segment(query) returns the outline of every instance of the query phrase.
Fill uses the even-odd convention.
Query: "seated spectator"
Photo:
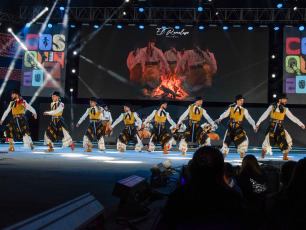
[[[264,200],[266,195],[268,191],[267,180],[264,170],[261,169],[255,156],[250,154],[245,156],[242,162],[240,173],[238,179],[237,178],[238,186],[241,188],[244,199],[245,199],[255,206],[259,205]]]
[[[295,167],[290,181],[286,190],[283,198],[276,202],[272,212],[272,214],[268,229],[287,230],[300,229],[304,229],[306,225],[306,218],[305,220],[306,212],[306,196],[305,198],[306,190],[306,157],[297,162]]]
[[[234,172],[234,167],[229,163],[225,162],[224,165],[224,180],[227,185],[234,191],[235,191],[241,195],[242,197],[242,193],[241,190],[237,184],[237,183],[234,177],[235,171]]]
[[[295,167],[296,163],[295,161],[288,161],[282,165],[280,174],[280,178],[281,188],[279,192],[274,193],[267,195],[267,201],[266,212],[269,216],[271,213],[271,211],[276,201],[277,201],[284,197],[285,193],[286,190],[289,183]]]
[[[177,189],[170,195],[167,203],[164,209],[164,213],[161,219],[161,229],[185,229],[244,229],[242,222],[242,211],[241,196],[237,193],[231,190],[225,183],[223,177],[224,171],[224,162],[222,153],[217,148],[206,146],[198,149],[195,153],[189,165],[191,179],[189,183],[182,186]]]

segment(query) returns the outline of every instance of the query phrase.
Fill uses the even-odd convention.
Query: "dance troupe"
[[[147,152],[153,152],[157,143],[163,147],[163,154],[169,154],[168,150],[170,149],[175,141],[179,143],[179,149],[184,156],[188,149],[188,142],[196,143],[200,146],[211,145],[211,140],[208,134],[208,130],[217,129],[217,124],[229,116],[229,120],[223,142],[222,151],[225,158],[229,151],[229,145],[233,142],[242,159],[245,153],[248,149],[248,138],[242,124],[242,122],[245,117],[256,132],[263,121],[269,116],[269,125],[267,128],[262,146],[262,153],[261,158],[265,158],[265,153],[272,154],[272,147],[278,147],[283,153],[283,160],[289,160],[288,155],[292,145],[292,139],[283,124],[285,115],[303,129],[306,127],[300,120],[294,116],[286,106],[287,100],[287,94],[281,94],[276,102],[270,105],[260,118],[256,124],[250,115],[247,109],[243,107],[244,99],[243,95],[237,95],[233,104],[229,105],[223,114],[214,122],[202,107],[203,99],[199,96],[195,100],[180,117],[177,122],[174,122],[167,111],[167,101],[161,100],[159,107],[155,110],[146,118],[141,119],[133,109],[131,104],[127,103],[123,106],[124,112],[113,123],[109,109],[109,105],[98,106],[96,98],[91,97],[89,102],[90,106],[85,112],[76,125],[78,128],[88,115],[90,122],[83,139],[83,147],[87,147],[86,152],[92,152],[93,141],[97,141],[99,150],[105,152],[105,146],[104,137],[111,134],[116,125],[123,121],[125,126],[117,140],[117,149],[121,152],[125,152],[127,144],[132,141],[135,145],[135,150],[141,152],[143,146],[141,137],[138,135],[141,133],[142,138],[150,138]],[[37,115],[35,109],[25,101],[18,90],[13,90],[11,95],[12,100],[3,115],[0,121],[0,126],[11,111],[13,116],[11,122],[4,127],[4,134],[8,141],[10,146],[7,151],[15,151],[13,141],[18,139],[22,139],[25,147],[29,147],[35,151],[25,113],[28,109],[37,120]],[[61,139],[63,147],[69,147],[74,151],[74,143],[62,116],[64,109],[64,104],[61,100],[59,92],[55,91],[51,94],[52,100],[50,111],[43,112],[45,116],[51,116],[50,124],[44,134],[44,142],[49,148],[45,151],[50,152],[54,151],[54,142]],[[170,136],[165,126],[167,120],[171,125],[170,129],[174,136]],[[203,116],[208,123],[200,125]],[[187,128],[182,122],[188,118],[188,123]],[[152,133],[148,132],[149,126],[153,127]]]

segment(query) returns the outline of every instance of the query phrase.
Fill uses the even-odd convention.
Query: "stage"
[[[61,148],[58,142],[55,147],[55,152],[49,153],[43,152],[48,148],[38,141],[35,145],[36,151],[25,149],[21,143],[15,144],[15,152],[4,153],[4,150],[8,148],[9,144],[0,144],[0,201],[1,205],[0,212],[1,219],[0,228],[8,226],[60,204],[90,191],[106,209],[105,216],[109,229],[124,229],[120,226],[117,226],[114,220],[119,199],[112,196],[112,190],[116,181],[132,175],[137,175],[146,178],[149,183],[151,173],[150,168],[155,165],[170,159],[172,163],[172,167],[179,167],[188,163],[192,156],[195,149],[190,149],[185,156],[181,156],[177,148],[173,148],[169,155],[162,155],[161,148],[157,148],[157,151],[150,153],[144,151],[140,153],[130,149],[123,153],[118,153],[114,146],[107,146],[106,153],[101,153],[94,144],[93,152],[89,153],[85,152],[80,143],[75,145],[77,152],[71,152],[70,148]],[[278,150],[274,149],[274,153],[272,156],[268,155],[259,162],[278,165],[282,163],[282,153]],[[306,148],[295,148],[288,154],[291,159],[297,161],[302,158],[306,157]],[[240,165],[242,161],[233,147],[225,160],[235,165]],[[257,157],[261,157],[261,148],[257,148],[251,147],[246,154],[253,154]]]

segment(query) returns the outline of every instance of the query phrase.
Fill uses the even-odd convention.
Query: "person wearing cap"
[[[197,143],[201,146],[206,146],[211,144],[209,136],[204,132],[200,125],[200,122],[202,118],[202,116],[215,128],[217,128],[217,126],[207,113],[206,110],[201,107],[203,103],[203,101],[202,97],[196,97],[195,102],[195,103],[190,105],[186,111],[181,115],[177,124],[177,129],[179,128],[179,124],[189,115],[189,123],[183,138],[181,139],[179,147],[180,151],[182,151],[182,155],[186,155],[186,154],[188,147],[188,142],[193,142]]]
[[[117,149],[121,152],[125,152],[126,150],[126,145],[131,141],[133,141],[135,145],[135,151],[141,152],[143,145],[138,134],[136,126],[136,121],[138,125],[138,129],[142,128],[141,127],[142,122],[138,115],[132,108],[131,104],[127,103],[124,106],[124,112],[126,113],[123,113],[115,120],[110,129],[112,131],[115,126],[120,122],[123,120],[125,125],[124,129],[120,134],[117,141]]]
[[[62,140],[62,147],[66,147],[70,146],[72,151],[75,152],[74,145],[74,143],[68,131],[67,125],[66,125],[62,116],[64,108],[64,103],[61,102],[60,98],[60,94],[58,91],[54,91],[51,95],[52,99],[51,107],[51,111],[48,111],[44,112],[44,115],[51,115],[52,118],[47,130],[44,135],[44,144],[48,145],[49,149],[45,151],[48,152],[54,152],[54,148],[53,142],[57,140]]]
[[[138,86],[137,85],[141,84],[142,78],[142,72],[141,60],[139,59],[135,61],[135,59],[139,53],[140,51],[140,44],[137,43],[134,48],[134,50],[129,53],[127,60],[127,66],[130,72],[130,84]]]
[[[173,138],[172,145],[178,145],[184,135],[185,132],[187,127],[186,126],[182,121],[179,125],[179,129],[176,129],[176,125],[175,126],[171,126],[170,129],[173,134],[172,136]],[[179,120],[179,118],[176,118],[175,120],[176,124]],[[187,117],[186,117],[185,120],[189,118]]]
[[[163,51],[155,47],[156,39],[157,38],[153,37],[148,40],[148,45],[140,50],[134,61],[134,63],[141,63],[142,67],[143,74],[142,75],[142,81],[147,90],[152,90],[157,87],[160,83],[161,81],[160,72],[161,66],[165,69],[167,73],[171,71],[168,63],[164,56]]]
[[[177,64],[181,58],[180,54],[176,49],[176,45],[172,43],[170,46],[170,49],[164,53],[164,56],[167,61],[169,65],[170,70],[174,73],[176,68]]]
[[[160,103],[160,107],[152,112],[147,118],[144,122],[143,125],[145,125],[154,118],[155,123],[148,147],[148,152],[150,152],[154,151],[156,143],[160,143],[163,149],[163,154],[169,154],[168,150],[171,148],[172,139],[167,131],[165,125],[167,119],[172,126],[176,126],[176,124],[171,118],[169,113],[164,110],[167,108],[168,101],[162,100]]]
[[[186,62],[188,63],[189,71],[186,81],[186,83],[190,86],[191,90],[192,91],[196,91],[203,87],[211,87],[212,82],[211,79],[207,79],[207,76],[204,69],[204,63],[208,64],[211,67],[213,75],[216,71],[214,64],[211,59],[206,52],[202,51],[199,46],[199,41],[195,41],[192,50],[185,50],[184,54],[178,63],[176,69],[176,73],[180,74],[180,72],[183,68]]]
[[[97,103],[97,98],[91,96],[90,101],[90,105],[91,107],[86,110],[86,111],[80,119],[75,127],[79,127],[81,123],[85,120],[87,116],[89,116],[90,122],[86,132],[83,138],[83,148],[89,148],[84,152],[92,152],[92,141],[97,140],[100,151],[105,152],[105,145],[103,136],[105,135],[105,130],[103,125],[101,121],[101,117],[104,112],[105,112],[103,108],[100,107]]]
[[[244,158],[244,154],[248,149],[248,145],[249,141],[245,131],[242,126],[242,122],[245,117],[252,126],[255,132],[256,130],[255,121],[253,120],[248,111],[248,110],[243,107],[244,101],[244,97],[241,95],[237,95],[235,98],[235,103],[229,105],[225,112],[221,114],[219,118],[216,122],[220,124],[221,120],[229,116],[230,120],[227,125],[227,130],[226,130],[223,142],[223,146],[221,150],[225,158],[229,151],[229,146],[231,143],[233,141],[237,149],[237,152],[240,153],[240,158]]]
[[[293,115],[289,109],[285,106],[287,102],[287,95],[284,93],[278,97],[278,101],[270,105],[268,108],[260,118],[256,124],[256,130],[258,130],[260,124],[270,115],[270,120],[269,125],[266,131],[265,139],[262,145],[262,154],[261,158],[265,158],[265,154],[267,153],[272,155],[272,150],[271,146],[279,147],[280,150],[283,151],[283,160],[289,160],[288,155],[292,145],[292,139],[289,134],[285,129],[283,125],[285,115],[291,120],[295,123],[299,125],[303,129],[305,129],[305,125],[297,118]]]
[[[15,151],[13,141],[17,139],[23,139],[24,147],[31,147],[31,150],[35,151],[33,143],[31,137],[27,120],[25,116],[26,109],[30,111],[33,115],[36,120],[37,116],[35,109],[26,102],[21,95],[19,90],[16,89],[11,92],[11,96],[12,100],[3,115],[0,121],[0,125],[2,125],[5,119],[11,110],[12,110],[13,119],[5,126],[4,131],[4,136],[8,139],[10,147],[7,151]]]
[[[110,110],[110,106],[109,104],[106,104],[102,105],[102,107],[104,110],[101,114],[102,125],[104,126],[105,134],[105,136],[112,135],[112,132],[110,130],[111,125],[113,121],[112,116]]]

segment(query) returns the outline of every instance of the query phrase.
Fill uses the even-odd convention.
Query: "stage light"
[[[77,26],[73,25],[70,25],[71,28],[75,28]]]
[[[180,26],[175,26],[175,29],[180,29]]]
[[[203,7],[199,6],[201,7],[198,7],[198,11],[201,11],[199,12],[203,11]]]
[[[202,30],[204,29],[204,26],[199,26],[199,29]]]
[[[47,7],[45,7],[45,10],[48,11],[50,9]]]
[[[124,10],[123,15],[126,15],[126,12]]]
[[[76,55],[77,55],[77,51],[73,51],[73,54]]]
[[[141,29],[144,29],[144,26],[143,25],[139,25],[140,30]]]
[[[119,29],[122,29],[122,25],[117,25],[118,30]]]
[[[98,25],[94,25],[94,28],[97,29],[100,27]]]
[[[72,73],[76,73],[76,70],[74,69],[72,69]]]
[[[276,56],[274,54],[270,57],[273,59],[275,59]]]
[[[52,28],[53,25],[50,23],[48,24],[48,28]]]
[[[276,98],[278,96],[275,94],[273,94],[273,98]]]
[[[276,31],[278,31],[280,28],[277,26],[275,26],[274,29]]]
[[[66,10],[65,9],[62,5],[59,9],[62,11]]]
[[[278,5],[277,3],[277,8],[282,8],[283,6],[282,2],[281,4],[280,2]]]
[[[162,26],[162,29],[166,29],[167,27],[166,26]]]
[[[223,26],[223,30],[228,30],[228,26]]]
[[[217,15],[220,13],[218,12],[214,13]]]
[[[143,12],[144,10],[145,9],[141,7],[140,9],[139,7],[139,12]]]
[[[125,2],[129,2],[129,0],[125,0]]]
[[[32,25],[30,23],[26,23],[26,26],[24,27],[28,28]]]
[[[74,91],[73,88],[70,88],[70,92],[73,92]]]
[[[293,9],[295,12],[297,10],[297,6],[296,5]]]
[[[304,26],[300,26],[299,29],[300,31],[304,31]]]
[[[10,28],[8,28],[8,32],[10,32],[11,34],[12,30],[11,28]]]
[[[272,74],[272,78],[275,78],[276,76],[276,74]]]
[[[250,30],[253,30],[253,28],[254,27],[250,26],[249,25],[248,30],[252,31]]]

